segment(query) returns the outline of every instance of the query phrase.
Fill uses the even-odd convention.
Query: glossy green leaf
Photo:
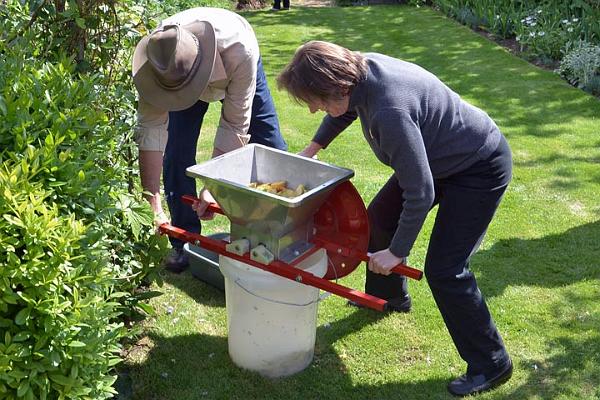
[[[24,308],[18,312],[15,318],[15,323],[18,325],[22,325],[26,323],[29,319],[31,312],[31,308]]]
[[[52,374],[52,373],[48,375],[50,380],[63,386],[71,386],[73,385],[73,381],[68,377],[64,375],[60,374]]]
[[[7,108],[6,103],[4,98],[0,93],[0,111],[5,117],[7,114]]]
[[[13,342],[21,342],[26,340],[32,335],[28,332],[20,332],[13,336]]]
[[[17,397],[24,397],[25,395],[29,390],[30,389],[29,382],[28,380],[23,380],[19,385],[17,391]]]

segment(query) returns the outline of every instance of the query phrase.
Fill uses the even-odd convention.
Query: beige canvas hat
[[[135,50],[132,65],[134,83],[140,96],[147,102],[164,110],[177,111],[188,108],[195,103],[208,84],[215,63],[216,47],[216,40],[213,26],[207,21],[197,21],[191,24],[183,25],[174,24],[160,27],[140,40]]]

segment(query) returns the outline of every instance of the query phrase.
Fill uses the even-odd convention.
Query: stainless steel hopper
[[[252,144],[220,156],[199,165],[192,166],[187,169],[187,174],[202,181],[231,223],[231,240],[248,239],[252,248],[262,243],[278,259],[289,262],[313,246],[310,242],[313,232],[313,216],[326,199],[330,192],[339,184],[351,178],[355,174],[352,170],[331,165],[312,159],[256,144]],[[257,181],[267,183],[284,180],[289,188],[295,188],[301,183],[307,188],[307,192],[294,198],[287,198],[248,187],[250,183]]]

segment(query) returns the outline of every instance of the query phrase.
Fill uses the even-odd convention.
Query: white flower
[[[580,20],[577,18],[573,18],[572,22],[573,20],[573,22],[577,22]]]
[[[496,15],[495,17],[496,19],[500,19],[500,15]]]
[[[570,21],[566,19],[565,19],[561,21],[563,24],[566,24]]]
[[[569,32],[573,32],[573,28],[571,27],[570,27],[566,30]]]
[[[542,10],[540,9],[536,12],[539,14],[543,13],[542,12]]]
[[[544,36],[545,34],[545,32],[541,31],[539,33],[538,31],[538,36]]]
[[[534,32],[530,32],[529,35],[531,37],[535,37],[536,35],[536,33]]]
[[[519,34],[516,38],[516,41],[520,41],[521,37]]]
[[[530,26],[534,27],[535,26],[537,25],[536,22],[532,22]]]

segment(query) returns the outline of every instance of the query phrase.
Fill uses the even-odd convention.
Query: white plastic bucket
[[[238,366],[271,378],[286,376],[299,372],[308,366],[313,358],[316,333],[316,323],[319,294],[319,289],[290,280],[241,262],[220,255],[219,262],[225,281],[226,304],[228,319],[228,346],[231,359]],[[321,249],[295,266],[319,277],[324,276],[327,266],[327,256],[325,250]]]

